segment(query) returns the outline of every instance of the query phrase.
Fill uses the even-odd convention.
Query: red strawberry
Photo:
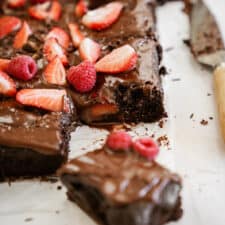
[[[31,6],[28,10],[29,15],[34,18],[40,20],[50,19],[53,20],[58,21],[60,17],[61,13],[61,6],[59,2],[57,1],[48,1],[41,4],[38,4],[34,6]]]
[[[101,50],[99,44],[92,40],[88,38],[86,38],[80,43],[79,50],[80,55],[83,60],[87,60],[93,63],[95,63],[100,56],[101,52]]]
[[[0,18],[0,39],[4,38],[7,35],[14,31],[18,30],[21,26],[21,20],[16,17],[10,16],[5,16]]]
[[[10,75],[18,79],[23,80],[25,81],[30,80],[36,75],[37,71],[37,65],[33,58],[29,56],[23,55],[21,55],[16,57],[11,60],[8,66],[7,71]]]
[[[7,71],[10,61],[11,60],[5,59],[1,59],[0,57],[0,70],[3,71]]]
[[[129,45],[125,45],[123,46],[118,48],[114,50],[109,54],[104,57],[97,62],[95,66],[97,72],[112,73],[118,73],[128,71],[134,68],[136,64],[137,60],[137,55],[134,49]]]
[[[64,67],[59,57],[56,57],[48,64],[44,72],[44,77],[47,82],[51,84],[64,85],[66,84],[66,72]]]
[[[53,60],[57,55],[65,66],[66,65],[68,64],[68,60],[64,50],[59,44],[55,38],[50,38],[45,41],[43,49],[43,52],[45,56],[49,62]]]
[[[27,0],[9,0],[7,1],[9,6],[9,7],[13,8],[17,8],[22,7],[25,5],[26,1]]]
[[[23,89],[18,92],[16,96],[16,100],[21,104],[35,107],[40,108],[51,111],[59,112],[64,110],[64,99],[66,96],[66,91],[64,90],[50,89]]]
[[[81,42],[84,38],[83,34],[80,31],[78,25],[74,23],[70,23],[68,26],[70,31],[70,33],[74,47],[78,47],[79,46]]]
[[[88,11],[87,2],[84,0],[79,0],[79,1],[76,5],[75,10],[75,14],[77,17],[81,17],[82,16]]]
[[[96,81],[96,72],[94,66],[91,62],[87,61],[85,61],[83,62],[77,66],[74,66],[70,68],[68,72],[67,77],[68,80],[75,89],[76,90],[79,92],[83,93],[91,91],[95,85]]]
[[[14,96],[16,93],[16,85],[15,83],[7,74],[0,70],[0,94],[2,94],[8,96]]]
[[[154,159],[158,154],[159,152],[159,148],[157,144],[150,138],[143,138],[136,140],[133,144],[133,149],[139,153],[141,155],[149,159],[150,160]]]
[[[24,44],[26,44],[29,37],[32,33],[31,29],[26,21],[24,21],[22,26],[20,30],[16,35],[14,39],[13,47],[17,49],[22,48]]]
[[[117,21],[122,10],[123,6],[123,4],[119,2],[113,2],[111,3],[110,3],[97,9],[93,10],[87,12],[82,19],[82,23],[86,26],[91,29],[98,30],[102,30],[107,28]]]
[[[51,38],[55,38],[62,47],[66,49],[68,48],[70,40],[70,38],[66,31],[65,31],[62,29],[58,27],[56,27],[52,29],[48,34],[46,38],[47,39]]]
[[[53,1],[51,7],[51,8],[48,15],[49,18],[55,21],[58,21],[60,18],[62,9],[61,4],[57,1]]]
[[[88,123],[94,122],[100,120],[104,117],[109,115],[113,115],[117,113],[118,113],[118,108],[117,106],[112,104],[107,104],[107,103],[105,104],[96,104],[85,109],[82,113],[82,117],[84,120],[90,122]]]
[[[112,132],[108,137],[106,141],[106,146],[112,150],[119,151],[128,151],[130,148],[132,144],[132,140],[131,136],[127,133],[123,131],[114,131],[116,132]]]

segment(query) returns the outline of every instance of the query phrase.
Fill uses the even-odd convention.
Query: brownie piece
[[[18,104],[13,100],[4,100],[0,102],[0,179],[3,179],[7,177],[30,176],[45,175],[54,173],[61,164],[66,161],[68,153],[71,127],[72,114],[66,113],[58,113],[54,112],[50,113],[45,111],[32,109],[28,107],[24,107]]]
[[[205,3],[201,0],[195,2],[190,0],[185,0],[185,9],[189,16],[190,22],[190,40],[189,42],[191,50],[193,54],[198,61],[203,64],[215,66],[225,60],[225,47],[223,41],[222,36],[214,16]]]
[[[67,192],[69,199],[75,202],[85,211],[98,222],[105,225],[161,225],[167,222],[179,219],[182,213],[180,193],[181,189],[181,181],[178,175],[172,173],[167,170],[154,161],[150,161],[137,155],[133,152],[112,152],[105,149],[101,149],[70,161],[60,169],[59,173],[62,181],[69,191]]]

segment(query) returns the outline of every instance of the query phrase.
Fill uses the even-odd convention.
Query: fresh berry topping
[[[56,0],[52,2],[51,9],[50,9],[48,17],[52,20],[57,21],[60,19],[62,8],[60,3]]]
[[[37,72],[37,65],[35,61],[34,61],[32,57],[24,55],[23,55],[13,58],[10,62],[7,71],[10,75],[18,79],[24,80],[25,81],[29,80],[33,78]]]
[[[69,45],[70,39],[69,35],[62,29],[58,27],[56,27],[52,29],[48,34],[46,38],[47,39],[51,38],[55,38],[58,42],[63,48],[67,49]]]
[[[95,30],[102,30],[107,28],[117,21],[122,10],[123,6],[123,4],[119,2],[114,2],[106,5],[97,9],[93,10],[87,12],[82,19],[82,23],[89,28]]]
[[[18,33],[16,35],[14,39],[13,47],[17,49],[21,48],[26,44],[29,37],[32,33],[32,32],[27,22],[24,21],[22,26]]]
[[[134,49],[129,45],[125,45],[123,46],[118,48],[112,51],[112,52],[101,59],[96,63],[95,67],[98,72],[110,73],[114,74],[115,73],[125,72],[131,70],[135,67],[137,60],[137,55]]]
[[[79,0],[79,1],[76,5],[75,10],[75,14],[77,17],[81,17],[82,16],[88,11],[87,2],[84,0]]]
[[[0,70],[3,71],[7,71],[10,61],[11,60],[5,59],[0,59]]]
[[[66,72],[64,67],[59,57],[56,57],[48,64],[44,72],[44,77],[47,82],[51,84],[61,85],[65,85],[66,83]]]
[[[85,38],[80,44],[79,48],[79,52],[81,57],[83,60],[87,60],[93,63],[95,63],[100,56],[101,52],[101,50],[99,44],[92,40],[93,39]]]
[[[64,99],[66,96],[66,91],[64,90],[50,89],[23,89],[18,92],[16,96],[16,100],[21,104],[35,107],[40,108],[51,111],[60,112],[64,110]]]
[[[30,0],[32,4],[40,4],[45,2],[49,0]]]
[[[16,17],[10,16],[5,16],[0,18],[0,39],[4,38],[7,35],[14,31],[18,30],[21,26],[21,20]]]
[[[7,1],[9,6],[9,7],[14,8],[19,8],[24,6],[26,2],[26,0],[9,0]]]
[[[109,104],[105,103],[106,104],[96,104],[86,108],[84,109],[86,110],[82,111],[82,119],[88,123],[90,123],[102,120],[104,118],[107,116],[113,115],[117,113],[119,111],[117,106],[113,104]]]
[[[112,132],[108,137],[106,141],[106,146],[112,150],[119,151],[128,151],[130,148],[132,144],[132,140],[131,136],[127,133],[123,131],[115,131],[117,132]]]
[[[64,50],[59,44],[55,38],[50,38],[45,41],[43,49],[43,52],[45,56],[49,62],[53,60],[57,55],[65,66],[66,65],[68,64],[68,60]]]
[[[41,4],[39,4],[32,6],[28,9],[29,15],[34,18],[39,20],[43,20],[48,19],[58,21],[60,17],[62,9],[60,3],[57,1],[48,1]]]
[[[83,39],[84,39],[84,37],[80,30],[79,29],[78,25],[74,23],[70,23],[68,26],[70,31],[70,33],[74,47],[78,47]]]
[[[2,94],[8,96],[14,96],[16,93],[16,87],[15,83],[7,74],[0,70],[0,94]]]
[[[77,66],[74,66],[69,69],[67,76],[67,78],[71,85],[79,92],[83,93],[91,91],[95,85],[96,81],[96,72],[94,66],[91,62],[87,61],[85,61],[83,62]]]
[[[157,144],[150,138],[143,138],[136,140],[133,144],[133,149],[139,153],[141,155],[149,159],[150,160],[154,159],[158,154],[159,152],[159,148]]]

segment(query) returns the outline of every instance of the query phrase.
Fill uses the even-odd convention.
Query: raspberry
[[[35,61],[29,56],[23,55],[13,58],[10,62],[7,71],[10,75],[18,79],[20,79],[26,81],[32,79],[35,75],[37,71],[37,66]]]
[[[83,61],[82,63],[77,66],[74,66],[69,69],[67,76],[67,78],[71,85],[79,92],[83,93],[91,91],[95,85],[96,81],[96,73],[94,65],[91,62],[87,61]]]
[[[132,144],[132,140],[130,136],[130,135],[123,131],[116,131],[118,132],[114,132],[109,135],[106,141],[106,146],[112,150],[120,151],[121,150],[125,151],[129,150]]]
[[[150,138],[142,138],[140,139],[139,139],[134,142],[133,143],[133,149],[139,153],[141,155],[149,159],[150,160],[154,159],[158,154],[159,152],[159,148],[157,144]]]

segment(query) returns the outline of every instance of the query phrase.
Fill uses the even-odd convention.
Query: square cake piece
[[[140,155],[128,148],[122,150],[123,146],[129,146],[125,143],[128,139],[121,132],[116,136],[122,139],[119,141],[113,138],[110,145],[114,145],[118,148],[113,150],[108,146],[104,146],[103,149],[97,150],[75,159],[71,160],[59,170],[59,174],[63,183],[68,189],[67,195],[70,200],[76,203],[89,215],[102,225],[161,225],[167,222],[176,220],[180,218],[182,214],[180,193],[181,189],[181,180],[179,176],[166,169],[153,160],[151,160]],[[151,139],[147,139],[148,144],[146,144],[147,148],[143,151],[143,145],[140,151],[144,156],[149,151],[151,155],[155,150]]]
[[[12,100],[5,100],[0,102],[0,179],[4,179],[8,177],[24,177],[29,176],[29,177],[53,174],[67,159],[70,137],[72,114],[57,112],[48,112],[27,107],[24,107]]]

